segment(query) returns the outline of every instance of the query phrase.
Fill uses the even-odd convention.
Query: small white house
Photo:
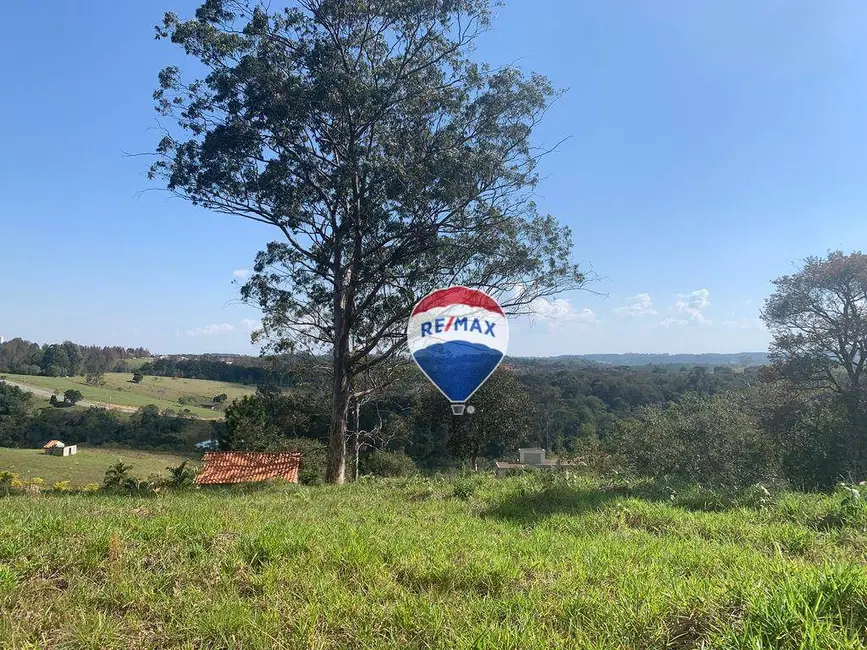
[[[571,467],[574,463],[555,460],[546,459],[546,451],[542,448],[519,448],[519,462],[497,461],[495,465],[495,475],[498,477],[503,477],[511,470],[516,470],[530,467],[546,469],[551,469],[559,467]]]
[[[67,445],[61,441],[57,440],[51,440],[43,446],[44,453],[59,456],[66,456],[75,455],[77,452],[77,445]]]
[[[545,450],[541,448],[519,448],[519,463],[537,466],[541,466],[545,465]]]

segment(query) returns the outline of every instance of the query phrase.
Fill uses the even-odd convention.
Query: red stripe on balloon
[[[464,287],[452,287],[432,292],[420,301],[413,310],[412,315],[420,313],[436,307],[440,307],[458,304],[482,308],[492,312],[498,313],[504,316],[503,310],[495,300],[481,291]]]

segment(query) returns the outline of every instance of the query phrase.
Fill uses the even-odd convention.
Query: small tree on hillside
[[[87,373],[85,378],[85,382],[89,385],[94,386],[102,386],[105,384],[104,373],[98,370],[92,370]]]
[[[144,376],[143,374],[139,372],[135,372],[132,378],[132,382],[137,384],[142,382],[141,381],[143,380]]]
[[[68,405],[73,406],[85,396],[79,391],[74,389],[70,389],[64,392],[64,403]]]

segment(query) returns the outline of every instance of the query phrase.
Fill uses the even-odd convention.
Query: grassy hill
[[[782,648],[853,649],[867,645],[867,540],[863,520],[847,519],[845,503],[837,496],[785,494],[766,507],[698,511],[666,498],[642,498],[583,477],[550,483],[530,476],[496,480],[438,480],[366,481],[342,487],[191,491],[154,496],[68,495],[15,496],[0,501],[0,634],[6,648],[153,648],[478,649]]]
[[[88,401],[127,406],[136,408],[153,403],[162,410],[170,409],[176,411],[187,408],[193,413],[205,419],[217,419],[222,417],[222,413],[203,406],[211,402],[214,396],[224,393],[228,396],[227,405],[234,399],[256,392],[253,387],[216,381],[147,376],[139,384],[131,383],[132,373],[105,373],[105,386],[96,387],[86,384],[84,377],[51,377],[5,374],[1,375],[11,381],[50,391],[56,391],[60,396],[68,389],[78,389]],[[182,404],[178,401],[184,397],[195,399],[191,404]]]
[[[189,458],[180,455],[116,449],[88,448],[80,446],[77,454],[67,457],[45,455],[41,450],[0,448],[0,471],[10,471],[17,474],[22,478],[30,479],[41,477],[48,486],[55,482],[69,480],[72,486],[80,487],[92,483],[101,484],[108,466],[121,460],[125,463],[133,466],[132,474],[143,479],[153,473],[165,474],[167,466],[176,466]]]

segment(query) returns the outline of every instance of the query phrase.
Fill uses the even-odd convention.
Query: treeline
[[[317,443],[327,441],[330,415],[329,375],[318,360],[300,357],[271,360],[268,366],[253,367],[202,359],[156,359],[139,371],[155,374],[259,384],[258,394],[227,406],[225,426],[161,415],[156,407],[147,407],[128,420],[103,410],[53,412],[49,410],[33,411],[6,422],[0,445],[34,447],[51,438],[95,444],[114,443],[149,449],[189,449],[197,441],[219,436],[225,448],[280,448],[286,441],[304,439]],[[681,369],[676,367],[612,368],[575,364],[569,369],[538,368],[510,360],[510,392],[497,398],[498,383],[489,383],[475,397],[528,405],[521,414],[512,414],[502,427],[506,433],[495,433],[477,454],[480,462],[513,457],[519,444],[541,445],[557,453],[572,453],[589,440],[603,440],[610,436],[617,422],[647,405],[669,405],[689,391],[706,396],[741,387],[753,380],[754,372],[735,373],[728,369],[711,372],[704,368]],[[407,363],[400,371],[398,379],[381,386],[358,406],[358,424],[352,416],[352,429],[364,432],[359,446],[362,456],[384,449],[404,452],[420,467],[434,469],[458,465],[466,460],[462,446],[439,418],[449,411],[446,401],[432,389],[413,365]],[[520,417],[527,424],[522,428],[514,425]]]
[[[246,358],[237,363],[229,363],[201,357],[196,357],[187,359],[161,358],[145,363],[139,370],[142,374],[155,376],[210,380],[251,385],[258,385],[267,383],[286,387],[291,386],[292,382],[286,371],[280,371],[265,365],[250,365],[252,358]]]
[[[93,446],[114,445],[159,451],[191,451],[197,442],[220,437],[225,423],[162,415],[156,405],[145,406],[129,416],[122,416],[107,410],[94,407],[81,411],[66,409],[34,409],[32,394],[0,381],[0,446],[11,447],[36,448],[51,439],[58,439],[71,444],[86,443]]]
[[[757,368],[737,373],[729,369],[712,372],[703,367],[606,368],[599,366],[577,366],[567,370],[550,370],[511,363],[499,371],[473,396],[475,415],[452,419],[446,400],[432,388],[415,368],[408,365],[372,395],[361,390],[356,421],[355,401],[350,406],[350,437],[353,448],[358,434],[360,455],[384,449],[405,454],[420,468],[441,469],[468,462],[477,466],[499,459],[514,458],[519,446],[542,446],[559,455],[576,455],[588,447],[612,440],[620,423],[649,406],[669,407],[687,394],[708,397],[745,388],[757,380]],[[270,386],[229,406],[221,445],[228,449],[276,450],[297,444],[297,439],[327,440],[330,415],[330,395],[327,382],[307,376],[304,387],[285,392]]]
[[[150,352],[143,348],[126,348],[118,346],[83,346],[67,341],[62,343],[41,345],[19,338],[0,344],[0,372],[15,374],[55,376],[73,376],[93,373],[115,371],[121,372],[127,370],[124,360],[134,358],[146,358],[151,356]]]

